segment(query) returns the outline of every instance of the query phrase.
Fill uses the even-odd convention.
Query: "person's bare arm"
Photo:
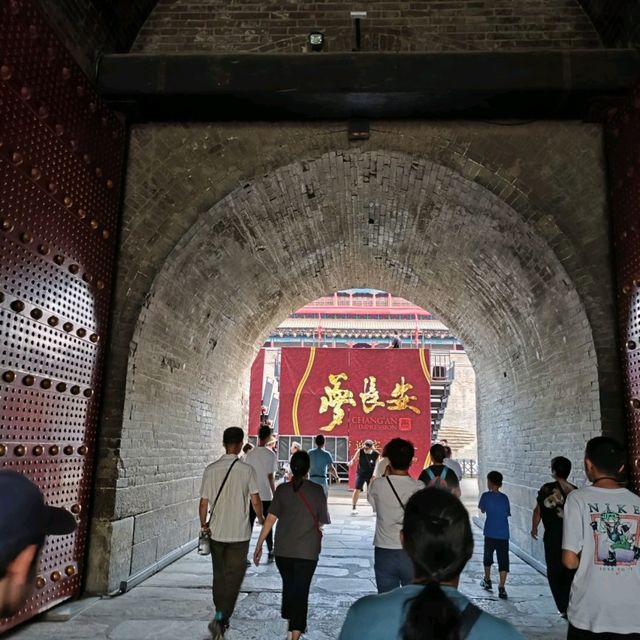
[[[269,475],[268,473],[268,480],[272,493],[275,492],[275,488],[274,473],[270,473]]]
[[[341,480],[339,476],[336,468],[335,465],[331,464],[329,468],[330,475],[333,475],[336,480],[337,483],[340,483]]]
[[[251,494],[250,498],[254,511],[256,514],[257,519],[260,524],[263,524],[265,519],[263,513],[262,502],[260,498],[259,493],[254,493],[256,494]]]
[[[199,504],[199,516],[200,520],[201,530],[205,530],[205,531],[209,529],[207,522],[208,510],[208,500],[205,498],[201,498]]]
[[[538,529],[541,519],[541,513],[540,508],[537,503],[532,514],[532,520],[531,537],[536,540],[538,539]]]
[[[272,514],[268,514],[264,522],[255,548],[253,557],[255,566],[259,565],[262,554],[262,548],[265,541],[269,533],[272,529],[274,525],[277,520],[276,516]]]
[[[562,553],[562,561],[565,567],[572,570],[577,569],[579,565],[580,559],[579,555],[572,551],[563,548]]]

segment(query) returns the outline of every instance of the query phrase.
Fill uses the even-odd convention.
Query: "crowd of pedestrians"
[[[469,514],[460,501],[460,479],[447,446],[437,443],[430,448],[431,464],[415,480],[409,473],[415,454],[413,443],[397,437],[386,444],[381,456],[367,440],[349,462],[357,467],[353,511],[363,487],[376,516],[374,544],[374,570],[378,594],[361,598],[349,610],[339,640],[365,637],[369,640],[481,639],[512,640],[523,636],[507,622],[479,609],[457,590],[459,577],[474,550]],[[214,640],[221,640],[228,626],[246,570],[251,529],[256,519],[262,526],[252,557],[256,565],[261,562],[264,543],[282,578],[281,616],[287,621],[289,640],[298,640],[306,631],[310,587],[321,550],[323,526],[330,523],[327,500],[329,474],[340,480],[322,434],[315,438],[316,447],[307,452],[293,442],[285,481],[275,488],[276,459],[270,426],[260,428],[258,443],[240,462],[244,435],[239,427],[224,431],[225,455],[206,468],[202,483],[200,510],[202,529],[210,538],[215,615],[209,627]],[[551,459],[552,482],[546,483],[539,490],[532,516],[531,536],[537,540],[540,523],[544,524],[544,548],[550,589],[560,614],[569,620],[567,640],[640,640],[640,617],[635,606],[640,589],[640,498],[624,488],[625,451],[614,439],[598,436],[587,443],[583,465],[591,485],[579,489],[568,481],[572,463],[562,456]],[[487,490],[480,497],[478,508],[484,516],[484,575],[479,586],[493,591],[491,571],[495,555],[498,567],[498,597],[507,599],[506,583],[509,570],[509,498],[502,492],[503,474],[494,470],[487,474]]]
[[[416,480],[409,475],[415,449],[409,441],[398,438],[388,442],[380,460],[368,458],[373,443],[363,443],[364,457],[355,457],[368,485],[368,499],[375,511],[374,566],[378,594],[361,598],[350,607],[339,640],[365,637],[369,640],[479,640],[485,638],[504,640],[523,638],[514,627],[473,605],[457,588],[460,575],[474,550],[469,514],[458,498],[460,487],[456,472],[445,472],[447,455],[440,443],[431,448],[432,465]],[[289,463],[290,479],[275,487],[274,439],[267,424],[259,433],[259,443],[241,459],[244,449],[244,431],[234,426],[223,431],[224,454],[204,470],[199,508],[204,553],[211,552],[215,614],[208,627],[214,640],[224,639],[246,573],[252,526],[256,519],[262,526],[252,557],[257,566],[261,562],[264,543],[282,578],[282,617],[287,620],[289,640],[298,640],[306,631],[310,587],[321,551],[323,526],[330,523],[327,505],[327,473],[336,473],[332,458],[324,449],[324,437],[316,437],[316,447],[307,453],[296,446]],[[541,522],[549,585],[559,612],[568,619],[567,640],[640,640],[640,615],[637,604],[640,587],[640,498],[625,487],[626,452],[616,440],[603,436],[590,439],[585,448],[584,469],[590,484],[579,489],[568,480],[572,463],[562,456],[551,459],[552,482],[541,485],[532,514],[531,536],[537,540]],[[33,589],[39,555],[47,535],[68,534],[76,525],[72,514],[46,506],[39,489],[20,473],[0,470],[0,615],[6,616],[18,611]],[[487,473],[487,491],[480,496],[479,509],[484,515],[484,576],[480,586],[492,590],[491,566],[496,553],[499,573],[498,596],[507,599],[506,582],[509,569],[509,499],[501,490],[504,476],[496,470]],[[275,531],[273,546],[267,541]]]

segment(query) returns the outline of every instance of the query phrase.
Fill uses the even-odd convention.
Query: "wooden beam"
[[[640,76],[640,52],[621,50],[409,54],[367,53],[252,54],[230,55],[189,54],[154,55],[140,54],[106,55],[100,61],[98,85],[103,96],[115,106],[131,105],[136,119],[255,119],[278,118],[493,117],[585,117],[593,100],[624,95]]]

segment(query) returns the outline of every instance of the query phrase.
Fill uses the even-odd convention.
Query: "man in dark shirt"
[[[562,547],[564,506],[567,495],[577,487],[567,481],[573,465],[569,459],[560,456],[552,459],[551,464],[551,472],[554,482],[544,484],[538,492],[537,503],[533,511],[531,535],[534,539],[538,540],[538,527],[541,520],[544,526],[544,534],[543,538],[548,582],[558,610],[562,616],[566,617],[571,585],[575,572],[564,567],[562,560]]]
[[[461,495],[459,480],[455,472],[444,464],[446,453],[445,447],[441,444],[433,444],[430,450],[430,456],[432,465],[423,470],[418,479],[427,486],[433,486],[445,489],[449,491],[458,497]]]
[[[351,466],[358,459],[358,465],[356,475],[356,484],[352,499],[352,516],[357,515],[357,502],[365,484],[369,487],[377,461],[379,457],[379,452],[373,448],[373,440],[366,439],[362,448],[358,449],[351,460],[347,463]]]

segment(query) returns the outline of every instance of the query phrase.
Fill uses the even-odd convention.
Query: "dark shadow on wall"
[[[605,47],[617,48],[622,47],[638,48],[640,44],[640,4],[635,0],[580,0],[580,4],[591,19],[599,34]]]

